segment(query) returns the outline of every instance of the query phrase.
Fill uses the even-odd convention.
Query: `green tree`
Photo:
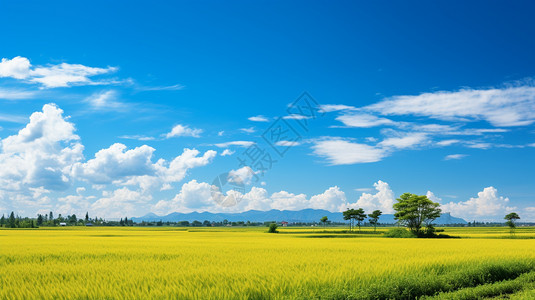
[[[271,233],[278,233],[278,229],[277,231],[278,225],[275,223],[271,223],[269,226],[268,232]]]
[[[327,221],[328,223],[328,218],[327,216],[323,216],[320,220],[320,222],[322,222],[324,226],[324,228],[325,228]]]
[[[89,217],[88,212],[86,212],[85,219],[86,224],[88,221],[89,223]]]
[[[514,231],[516,227],[516,220],[518,220],[520,219],[519,215],[515,212],[513,212],[508,214],[503,218],[508,221],[506,221],[506,225],[509,226],[511,235],[514,235]]]
[[[0,219],[0,227],[3,227],[4,226],[6,222],[6,217],[5,219],[4,213]]]
[[[51,210],[49,213],[49,221],[53,221],[54,220],[53,216],[53,212]]]
[[[350,209],[348,208],[347,210],[343,212],[343,219],[345,220],[349,220],[349,231],[353,230],[352,229],[353,221],[353,217],[355,214],[355,209]]]
[[[379,218],[382,214],[382,211],[378,210],[374,210],[371,214],[368,214],[370,225],[371,223],[374,227],[374,231],[376,231],[376,227],[378,223]]]
[[[366,214],[362,208],[356,209],[350,209],[348,208],[347,210],[343,212],[343,216],[344,220],[349,220],[350,222],[350,232],[354,226],[355,220],[357,223],[358,228],[359,226],[359,231],[360,233],[361,222],[366,218]]]
[[[433,223],[436,218],[440,217],[441,213],[440,204],[431,201],[424,195],[418,195],[409,193],[405,193],[397,199],[397,202],[392,206],[396,212],[394,215],[396,220],[397,220],[411,231],[419,235],[422,233],[422,227],[425,226],[427,234],[432,234],[433,228]]]
[[[362,209],[364,208],[360,208],[356,210],[355,209],[355,213],[354,216],[353,216],[357,223],[359,230],[359,232],[360,234],[361,224],[365,219],[366,217],[365,211]]]
[[[8,225],[7,227],[11,228],[15,228],[16,226],[16,221],[15,216],[13,211],[12,211],[9,217],[8,221]]]
[[[38,214],[37,221],[37,226],[41,226],[43,223],[43,216],[40,214]]]

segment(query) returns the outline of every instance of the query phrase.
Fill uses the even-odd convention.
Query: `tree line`
[[[64,216],[61,214],[54,218],[54,214],[51,210],[48,214],[38,214],[36,218],[23,217],[17,216],[13,211],[6,217],[4,214],[0,219],[0,227],[11,228],[28,228],[49,227],[66,225],[64,226],[133,226],[134,224],[133,220],[127,218],[129,217],[122,218],[118,221],[111,221],[96,217],[90,218],[88,213],[86,213],[85,218],[78,218],[75,214]]]
[[[432,201],[425,195],[418,195],[410,193],[405,193],[395,200],[398,201],[393,204],[394,213],[394,217],[398,225],[406,227],[414,236],[421,237],[434,237],[436,231],[434,221],[441,216],[440,204]],[[374,226],[374,232],[379,223],[379,219],[382,214],[381,210],[376,210],[369,214],[366,214],[363,208],[348,208],[343,214],[344,220],[349,220],[349,228],[350,232],[357,224],[360,233],[361,224],[367,217],[369,223]],[[517,213],[513,212],[505,215],[506,224],[510,229],[512,235],[516,226],[516,220],[521,219]],[[320,221],[324,224],[328,221],[327,217],[323,217]],[[475,220],[474,223],[469,223],[469,225],[476,224]]]

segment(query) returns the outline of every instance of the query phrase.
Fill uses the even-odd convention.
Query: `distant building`
[[[65,226],[68,225],[64,222],[60,222],[59,225],[61,226]]]
[[[93,224],[91,223],[86,223],[85,226],[93,226]]]
[[[281,223],[283,227],[287,227],[288,226],[288,222],[284,221],[281,222]]]

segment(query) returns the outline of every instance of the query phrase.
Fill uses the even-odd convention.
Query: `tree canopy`
[[[408,228],[409,230],[418,234],[422,233],[422,227],[425,227],[428,233],[431,233],[433,229],[433,223],[441,214],[440,204],[430,200],[424,195],[419,195],[408,193],[404,193],[397,200],[393,207],[396,212],[394,215],[396,220]]]

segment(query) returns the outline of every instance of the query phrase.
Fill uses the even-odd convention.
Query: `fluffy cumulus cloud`
[[[453,215],[467,218],[488,219],[486,220],[494,219],[503,214],[516,208],[509,206],[509,198],[498,195],[498,190],[491,186],[483,189],[483,191],[479,192],[476,197],[471,198],[467,201],[443,203],[441,206],[443,212],[449,212]]]
[[[89,77],[115,72],[117,68],[113,67],[102,68],[90,67],[79,64],[74,64],[62,63],[57,65],[37,66],[32,66],[29,60],[24,57],[17,56],[12,59],[3,58],[0,64],[0,77],[10,77],[12,78],[40,84],[45,88],[66,87],[74,85],[93,85],[114,83],[114,81],[108,80],[93,80]]]
[[[240,185],[247,185],[251,184],[252,179],[255,175],[256,173],[249,166],[245,166],[241,168],[236,170],[231,170],[228,174],[228,182],[234,183]]]
[[[186,212],[207,210],[215,204],[212,198],[212,187],[210,184],[203,182],[198,182],[195,180],[191,180],[183,185],[179,193],[170,201],[161,200],[152,207],[152,211],[162,214],[177,211]]]
[[[24,79],[28,77],[30,72],[30,67],[31,65],[28,59],[23,57],[17,56],[12,59],[2,58],[0,65],[0,77],[11,77],[17,79]]]
[[[152,211],[159,214],[166,214],[179,211],[180,212],[204,211],[217,212],[239,212],[251,210],[256,210],[265,211],[273,209],[284,210],[299,210],[308,208],[321,209],[335,212],[339,212],[346,207],[346,194],[337,186],[329,188],[322,193],[315,195],[309,198],[304,194],[296,194],[283,190],[269,195],[266,189],[254,186],[247,193],[243,194],[235,190],[231,190],[224,193],[220,191],[218,187],[205,183],[193,180],[183,185],[179,193],[171,200],[162,200],[152,207]]]
[[[156,169],[151,160],[154,148],[144,145],[131,150],[126,150],[127,146],[123,144],[117,143],[108,148],[100,150],[96,153],[94,158],[84,163],[77,163],[73,168],[73,174],[74,176],[96,184],[105,184],[121,178],[132,176],[153,175]]]
[[[330,211],[340,211],[341,207],[343,207],[347,200],[345,193],[337,186],[333,186],[335,187],[331,187],[321,194],[315,195],[310,198],[309,205],[310,208],[320,209],[324,209]]]
[[[170,132],[166,134],[166,138],[179,137],[194,137],[198,138],[203,131],[202,129],[189,128],[188,126],[182,125],[178,125],[174,126]]]
[[[153,198],[150,196],[137,191],[129,189],[125,187],[112,191],[104,191],[101,198],[90,205],[90,209],[92,213],[101,216],[105,216],[111,218],[118,218],[138,214],[144,209],[148,209],[148,202]]]
[[[67,188],[70,183],[69,175],[71,171],[71,167],[83,159],[82,153],[83,149],[80,139],[75,133],[75,126],[63,117],[63,110],[52,104],[46,104],[40,112],[35,112],[31,116],[28,124],[16,134],[1,140],[0,163],[0,185],[4,189],[19,191],[31,187],[42,187],[52,190],[61,190]]]
[[[114,144],[97,152],[92,159],[84,161],[83,148],[80,137],[75,133],[75,125],[69,121],[60,108],[53,104],[45,104],[41,110],[31,115],[27,124],[15,134],[0,140],[0,205],[4,210],[9,209],[30,215],[41,210],[53,210],[65,213],[84,213],[89,210],[97,212],[104,217],[113,217],[110,213],[119,212],[126,214],[136,211],[143,214],[142,208],[148,209],[146,202],[151,200],[153,191],[172,189],[172,184],[183,180],[191,169],[204,166],[212,162],[217,155],[217,151],[209,150],[202,153],[195,149],[184,149],[182,153],[169,161],[161,159],[154,162],[153,158],[154,148],[144,145],[129,150],[126,145],[119,143]],[[81,187],[75,188],[78,183],[92,188]]]
[[[350,208],[363,208],[365,211],[370,212],[376,210],[380,210],[384,213],[389,214],[394,212],[393,207],[395,196],[388,183],[380,180],[373,185],[378,193],[373,194],[369,193],[363,193],[355,203],[349,203],[344,205]],[[342,210],[346,207],[342,206]]]

